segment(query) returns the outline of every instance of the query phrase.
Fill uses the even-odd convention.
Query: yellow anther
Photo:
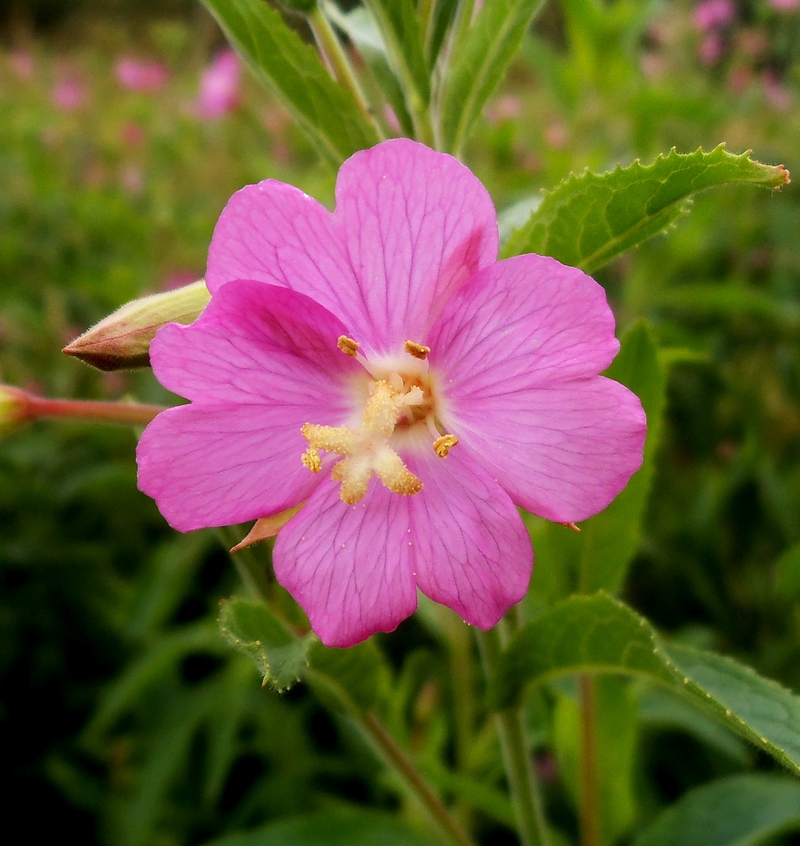
[[[351,338],[343,335],[338,338],[337,345],[340,350],[350,357],[356,357],[359,349],[359,344]]]
[[[453,435],[447,434],[436,439],[433,443],[433,448],[437,456],[444,459],[448,454],[451,448],[457,444],[459,440]]]
[[[319,452],[314,447],[310,447],[301,455],[301,461],[305,467],[314,473],[320,472],[322,466]]]
[[[416,358],[421,360],[425,360],[430,352],[430,348],[424,345],[413,342],[408,339],[405,343],[404,348],[407,353]]]

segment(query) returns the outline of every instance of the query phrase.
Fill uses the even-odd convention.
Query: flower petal
[[[497,481],[518,505],[549,520],[566,523],[584,520],[606,507],[626,485],[631,475],[641,466],[646,427],[645,414],[637,397],[617,382],[599,376],[591,379],[559,383],[513,393],[451,405],[454,412],[447,424],[463,446]]]
[[[341,166],[337,182],[335,216],[346,238],[349,261],[357,276],[358,294],[371,321],[372,334],[355,337],[367,346],[367,353],[397,353],[407,339],[424,344],[429,329],[447,300],[474,272],[496,260],[498,245],[497,217],[490,196],[477,178],[460,161],[407,139],[395,139],[354,155]]]
[[[479,273],[449,301],[429,337],[431,364],[446,375],[446,394],[453,397],[488,398],[531,388],[554,380],[561,381],[594,376],[608,367],[620,348],[615,335],[615,322],[602,287],[580,270],[563,265],[551,258],[528,254],[499,262]]]
[[[583,520],[607,506],[641,464],[646,422],[639,400],[622,385],[595,375],[608,366],[618,350],[613,317],[601,287],[580,271],[544,257],[527,255],[503,261],[478,273],[447,304],[429,339],[431,367],[435,370],[442,399],[440,416],[444,425],[509,494],[516,503],[541,516],[561,523]]]
[[[517,510],[506,492],[457,444],[446,458],[438,458],[428,444],[427,451],[409,456],[409,464],[424,483],[423,491],[410,499],[411,521],[416,579],[419,588],[430,598],[451,608],[467,622],[486,630],[494,626],[508,609],[523,598],[528,588],[533,564],[533,551],[529,535]]]
[[[297,291],[308,296],[336,315],[347,326],[347,334],[362,334],[369,324],[342,237],[331,213],[318,202],[293,186],[274,180],[265,180],[258,184],[246,186],[232,196],[217,222],[209,249],[206,283],[212,295],[228,282],[235,280],[255,280]]]
[[[234,281],[220,288],[199,318],[191,325],[168,324],[160,330],[151,345],[150,355],[155,375],[164,386],[185,398],[208,405],[233,403],[288,407],[298,427],[305,422],[338,423],[350,410],[346,383],[363,371],[359,364],[337,348],[337,338],[345,332],[342,323],[329,312],[309,298],[290,290],[252,281]]]
[[[352,646],[378,631],[391,631],[416,609],[417,599],[411,564],[411,550],[408,540],[409,519],[407,498],[390,492],[374,478],[364,499],[355,505],[346,505],[340,500],[338,484],[327,478],[320,485],[304,508],[280,531],[274,547],[273,560],[276,577],[308,614],[313,630],[327,646]]]
[[[286,418],[287,409],[270,405],[208,406],[190,404],[169,409],[156,417],[146,428],[137,446],[138,488],[154,499],[167,521],[179,531],[240,523],[277,513],[297,504],[309,496],[321,480],[303,466],[300,458],[307,445],[300,433],[301,421]]]

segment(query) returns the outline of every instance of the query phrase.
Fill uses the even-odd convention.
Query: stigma
[[[424,432],[436,455],[443,459],[458,442],[456,437],[439,431],[436,415],[436,401],[429,376],[427,357],[430,348],[410,341],[406,343],[403,356],[391,361],[370,362],[361,354],[358,343],[342,335],[336,344],[343,353],[360,361],[368,375],[367,392],[359,391],[358,405],[365,401],[359,426],[331,426],[307,423],[301,427],[301,433],[309,445],[301,457],[302,464],[311,472],[318,473],[323,469],[323,452],[339,455],[341,459],[332,467],[331,474],[334,481],[341,483],[340,497],[346,504],[353,505],[363,498],[373,477],[377,477],[389,491],[406,496],[418,494],[423,488],[423,483],[406,465],[395,447],[404,441],[403,434],[412,428]]]

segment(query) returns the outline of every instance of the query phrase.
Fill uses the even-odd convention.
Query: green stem
[[[496,715],[497,724],[507,777],[517,820],[520,838],[523,846],[549,846],[549,836],[545,820],[543,803],[539,786],[534,769],[522,709],[516,708],[503,711]],[[491,678],[495,671],[501,648],[499,632],[496,628],[487,632],[477,632],[478,641],[487,677]]]
[[[408,787],[436,822],[449,841],[456,846],[474,846],[473,842],[458,824],[440,798],[427,783],[404,751],[374,714],[370,712],[354,715],[360,728],[380,753],[386,763],[399,773]]]
[[[26,398],[25,419],[56,419],[69,418],[93,422],[97,422],[136,425],[145,425],[167,408],[161,406],[114,402],[72,400],[68,399],[46,399],[27,394]]]
[[[580,838],[581,846],[600,846],[601,840],[600,835],[596,732],[595,681],[593,676],[584,674],[579,677],[581,735],[580,781]]]
[[[334,79],[351,92],[360,110],[371,123],[381,139],[386,137],[370,106],[347,54],[329,20],[318,5],[308,16],[308,21],[321,55]]]

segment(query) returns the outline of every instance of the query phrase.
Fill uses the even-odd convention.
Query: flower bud
[[[63,352],[105,371],[149,366],[149,346],[158,329],[165,324],[173,322],[184,324],[193,323],[211,298],[203,279],[174,290],[148,296],[129,302],[102,320],[64,348]]]
[[[22,390],[5,385],[0,384],[0,436],[5,436],[18,428],[32,416],[30,406],[29,395]]]

